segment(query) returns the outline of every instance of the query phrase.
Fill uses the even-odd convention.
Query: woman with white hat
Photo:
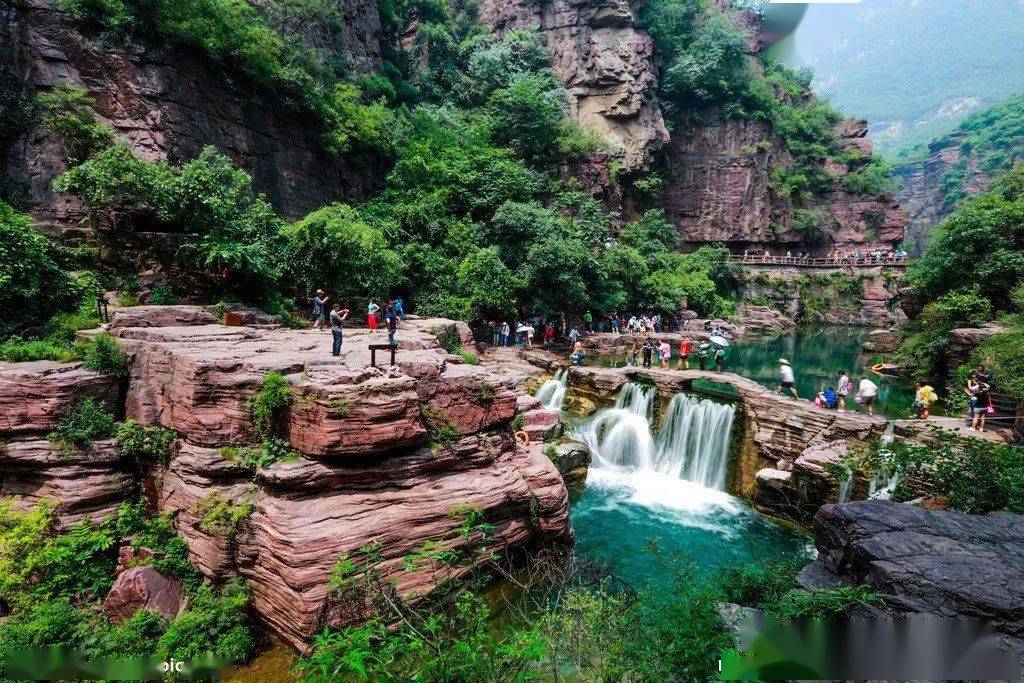
[[[777,390],[780,394],[784,390],[788,390],[795,397],[799,397],[795,388],[795,379],[793,370],[786,358],[779,358],[779,365],[780,384]]]

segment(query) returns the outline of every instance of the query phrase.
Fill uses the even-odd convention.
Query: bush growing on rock
[[[253,398],[250,403],[250,409],[256,433],[261,437],[265,439],[272,437],[278,430],[284,411],[292,404],[293,394],[288,381],[284,376],[277,372],[269,372],[263,377],[261,389]]]
[[[29,217],[18,213],[5,203],[0,202],[0,333],[7,333],[23,326],[41,323],[57,313],[71,310],[77,304],[78,292],[74,282],[54,259],[55,245],[31,226]]]
[[[109,335],[105,334],[100,334],[92,337],[85,343],[82,355],[83,365],[86,369],[113,377],[125,377],[128,373],[127,361],[118,341]]]
[[[110,437],[114,432],[114,416],[108,412],[103,404],[90,397],[86,397],[77,403],[66,408],[59,419],[57,426],[49,435],[49,439],[58,445],[62,451],[80,450],[87,451],[91,448],[91,441]]]
[[[172,430],[159,427],[144,427],[134,420],[130,419],[118,426],[116,433],[116,447],[121,454],[132,459],[138,463],[145,463],[153,460],[167,465],[171,454],[171,447],[177,434]]]

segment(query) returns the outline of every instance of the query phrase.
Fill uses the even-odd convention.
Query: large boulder
[[[976,328],[957,328],[950,331],[948,335],[947,352],[947,365],[952,370],[970,361],[974,351],[978,346],[992,337],[1007,330],[993,322],[984,326]]]
[[[1024,635],[1024,517],[1008,513],[996,513],[980,516],[950,511],[933,511],[895,502],[871,500],[822,507],[814,518],[815,537],[820,560],[828,571],[852,584],[865,584],[882,597],[888,608],[898,612],[934,614],[951,617],[962,615],[991,620],[997,627],[1017,637]]]
[[[182,606],[183,594],[182,585],[177,579],[164,575],[153,567],[147,565],[127,569],[119,574],[103,603],[103,612],[113,624],[119,624],[140,610],[160,613],[169,620],[174,619],[178,614]]]

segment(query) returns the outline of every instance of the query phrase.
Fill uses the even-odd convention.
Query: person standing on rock
[[[678,367],[681,369],[689,369],[688,358],[692,350],[692,343],[689,338],[684,337],[680,342],[679,348],[680,356]]]
[[[662,369],[669,369],[669,364],[671,356],[671,346],[667,341],[663,340],[659,346],[659,356]]]
[[[367,322],[370,330],[377,330],[378,328],[377,314],[380,308],[372,299],[369,302],[367,309]]]
[[[568,336],[572,345],[575,346],[580,337],[580,333],[577,327],[573,326]]]
[[[396,297],[394,301],[394,312],[396,316],[403,320],[405,319],[404,303],[402,297]]]
[[[585,331],[592,334],[594,330],[593,325],[593,317],[592,313],[588,309],[584,314],[583,318]]]
[[[697,355],[699,368],[701,371],[705,371],[707,366],[707,362],[710,346],[707,342],[702,342],[699,346]]]
[[[795,398],[799,398],[795,385],[795,378],[793,370],[788,360],[784,358],[779,358],[779,368],[780,384],[776,392],[780,393],[784,390],[790,392]]]
[[[333,309],[330,313],[331,330],[333,338],[332,353],[333,356],[339,356],[343,341],[343,323],[347,318],[349,313],[349,309],[341,309],[340,303],[334,303]]]
[[[873,402],[878,393],[878,386],[865,375],[861,375],[857,395],[855,396],[856,408],[856,412],[860,411],[861,407],[866,407],[868,415],[873,415]]]
[[[499,339],[500,345],[505,347],[510,346],[510,339],[511,329],[509,324],[507,321],[503,321],[501,325],[500,330],[501,330]]]
[[[313,321],[311,329],[322,329],[326,323],[326,319],[329,299],[322,289],[318,289],[315,296],[310,299],[312,306],[312,319]]]
[[[715,368],[716,372],[722,372],[723,367],[724,363],[725,353],[726,353],[724,347],[717,347],[715,354]]]
[[[647,368],[651,368],[654,347],[649,337],[645,339],[642,347],[643,367]]]
[[[852,383],[845,370],[840,370],[837,374],[836,392],[838,399],[839,410],[846,410],[846,398],[849,392],[852,388]]]
[[[394,306],[389,306],[386,310],[385,319],[388,336],[388,344],[393,347],[397,347],[396,335],[399,316],[396,311]]]

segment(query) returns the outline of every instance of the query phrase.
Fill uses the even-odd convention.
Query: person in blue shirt
[[[403,320],[405,319],[404,304],[402,297],[397,297],[394,301],[394,312],[397,316]]]
[[[397,346],[396,338],[397,326],[399,317],[394,306],[388,306],[385,316],[386,327],[388,332],[388,343],[393,347]]]

